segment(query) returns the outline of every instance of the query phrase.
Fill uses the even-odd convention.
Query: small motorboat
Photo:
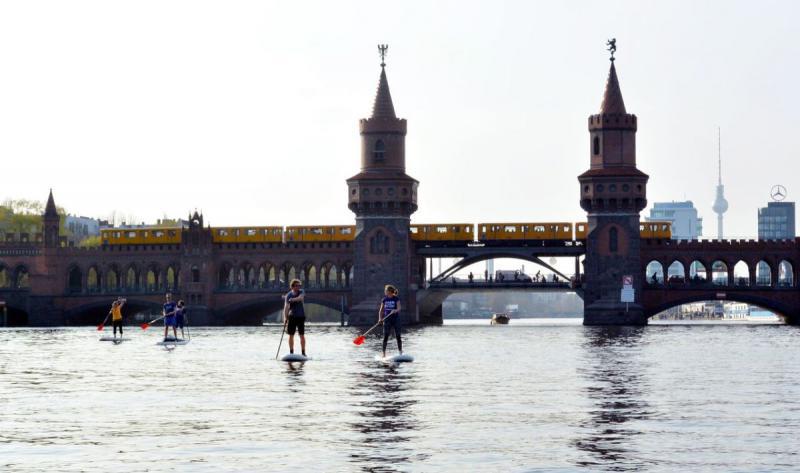
[[[490,320],[491,325],[506,325],[508,324],[510,320],[510,316],[508,314],[504,313],[495,313],[492,315],[491,322]]]

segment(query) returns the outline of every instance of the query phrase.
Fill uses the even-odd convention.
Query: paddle
[[[282,332],[281,337],[275,359],[277,360],[280,352],[280,350],[282,343],[283,337],[286,330],[286,328],[288,321],[288,317],[285,317],[285,319]]]
[[[97,331],[102,331],[104,330],[104,326],[107,321],[108,317],[112,314],[109,312],[101,324],[97,327]]]
[[[156,322],[161,319],[164,318],[164,315],[163,315],[147,323],[145,323],[141,324],[141,326],[142,330],[146,330],[151,324]]]
[[[367,335],[380,325],[387,319],[392,316],[396,314],[396,311],[378,322],[374,325],[368,330],[364,333],[353,340],[354,345],[361,345],[364,343],[366,335]]]

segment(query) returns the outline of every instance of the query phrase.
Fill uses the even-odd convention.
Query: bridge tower
[[[642,284],[641,280],[639,214],[646,206],[646,185],[649,177],[637,168],[635,139],[637,128],[637,116],[627,113],[619,85],[613,57],[615,46],[613,40],[609,42],[612,51],[611,64],[600,112],[588,118],[590,138],[590,169],[579,176],[581,205],[588,215],[589,231],[586,244],[584,295],[584,325],[608,325],[647,324],[640,301]],[[636,303],[628,304],[621,302],[622,279],[625,274],[633,276]]]
[[[398,288],[406,317],[414,317],[416,308],[415,299],[416,285],[412,270],[413,251],[409,235],[410,215],[417,210],[417,181],[405,173],[405,138],[407,130],[407,120],[397,118],[389,89],[384,60],[386,46],[382,44],[379,48],[382,58],[380,77],[371,117],[360,120],[361,152],[361,171],[347,180],[349,209],[354,212],[356,217],[350,323],[354,325],[372,323],[375,319],[384,284],[393,284]]]
[[[53,194],[51,188],[48,198],[43,216],[43,232],[44,244],[46,248],[57,248],[59,245],[59,238],[60,220],[54,200]]]

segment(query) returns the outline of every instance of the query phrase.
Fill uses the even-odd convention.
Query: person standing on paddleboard
[[[295,332],[299,333],[302,355],[306,357],[306,341],[304,335],[305,314],[304,311],[304,294],[301,281],[297,279],[293,279],[290,284],[291,291],[285,296],[284,315],[284,322],[287,327],[287,332],[289,336],[288,341],[290,353],[294,353],[294,336]]]
[[[181,338],[185,338],[184,332],[184,328],[186,323],[186,317],[185,313],[186,313],[185,305],[183,300],[179,300],[177,304],[176,315],[176,327],[180,328],[182,334]]]
[[[162,310],[162,314],[164,318],[164,325],[165,329],[164,336],[164,341],[167,341],[169,327],[172,327],[174,336],[177,341],[176,318],[177,304],[172,301],[171,293],[167,293],[165,297],[166,301],[163,305]]]
[[[391,285],[385,285],[385,296],[382,300],[378,315],[378,320],[383,326],[383,331],[384,335],[383,342],[383,357],[386,358],[386,349],[389,337],[392,330],[394,331],[397,343],[398,351],[403,354],[402,348],[400,316],[401,304],[398,295],[398,289]]]
[[[113,302],[110,311],[112,319],[112,324],[114,333],[112,337],[116,338],[117,329],[119,329],[120,337],[121,339],[123,335],[123,324],[122,326],[123,319],[121,310],[127,300],[120,297]]]

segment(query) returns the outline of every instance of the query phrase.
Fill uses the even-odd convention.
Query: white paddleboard
[[[304,356],[300,354],[287,354],[281,358],[281,361],[288,362],[304,362],[310,360],[311,358]]]
[[[396,363],[413,362],[415,357],[405,354],[401,355],[388,356],[386,357],[376,356],[376,360],[386,363]]]
[[[163,340],[156,343],[156,345],[163,346],[169,346],[184,345],[188,344],[190,340],[186,339],[180,339],[168,338],[167,340]]]
[[[118,337],[116,338],[108,336],[104,336],[99,339],[99,341],[108,342],[116,342],[129,341],[130,339],[131,338],[123,337]]]

